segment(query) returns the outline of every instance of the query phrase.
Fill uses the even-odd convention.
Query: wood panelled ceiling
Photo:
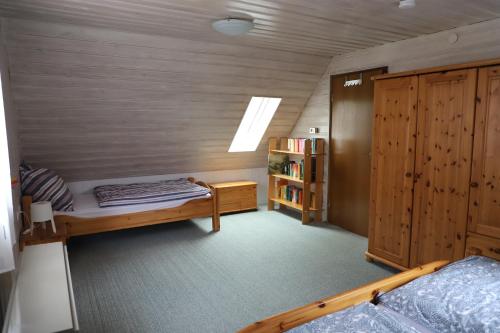
[[[160,174],[262,167],[266,165],[266,137],[254,153],[231,153],[227,152],[251,96],[282,96],[282,102],[265,136],[286,136],[291,132],[305,105],[334,55],[495,18],[500,15],[500,0],[417,0],[417,8],[400,11],[395,0],[240,0],[236,1],[216,0],[0,0],[0,16],[5,17],[2,21],[2,32],[8,56],[12,94],[19,117],[19,138],[23,157],[30,163],[55,169],[68,180],[95,179]],[[229,16],[254,17],[256,27],[246,36],[228,37],[212,31],[212,20]]]
[[[416,8],[404,10],[399,9],[397,0],[230,0],[83,0],[0,0],[0,15],[4,16],[79,24],[198,40],[274,48],[297,52],[331,56],[369,47],[471,24],[500,17],[500,0],[417,0]],[[247,36],[235,38],[223,36],[213,31],[210,26],[212,20],[230,16],[254,17],[256,27]]]

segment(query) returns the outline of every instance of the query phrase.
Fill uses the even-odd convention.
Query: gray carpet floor
[[[74,238],[69,242],[69,257],[81,332],[233,332],[257,320],[346,290],[396,273],[389,268],[365,262],[363,254],[367,246],[367,239],[323,223],[304,226],[294,217],[278,212],[271,212],[261,211],[222,216],[220,233],[212,233],[210,219],[200,219]]]

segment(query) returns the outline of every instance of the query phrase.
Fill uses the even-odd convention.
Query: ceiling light
[[[228,18],[215,21],[212,24],[213,29],[223,34],[231,36],[236,36],[243,35],[249,32],[254,26],[253,20],[248,19],[236,18]]]
[[[399,4],[399,8],[401,9],[405,9],[414,8],[416,5],[416,0],[400,0]]]

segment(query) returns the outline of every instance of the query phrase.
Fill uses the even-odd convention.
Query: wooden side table
[[[66,244],[67,238],[67,231],[66,224],[56,224],[56,233],[53,232],[50,225],[45,228],[38,224],[34,229],[33,234],[29,233],[21,235],[20,244],[20,252],[26,246],[58,242],[63,242],[61,243]]]
[[[253,210],[257,209],[257,183],[252,181],[236,181],[234,182],[226,182],[211,184],[215,189],[216,193],[217,206],[220,213],[238,212],[240,211]]]

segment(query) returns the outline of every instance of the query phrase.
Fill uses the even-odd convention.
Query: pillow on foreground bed
[[[473,256],[449,265],[435,273],[419,278],[380,297],[381,304],[425,326],[440,332],[500,332],[500,262],[485,257]]]
[[[73,211],[73,197],[69,189],[63,179],[51,170],[43,168],[34,168],[24,163],[20,166],[21,182],[21,188],[22,194],[32,196],[33,202],[44,201],[50,201],[52,205],[53,210],[60,211]]]

